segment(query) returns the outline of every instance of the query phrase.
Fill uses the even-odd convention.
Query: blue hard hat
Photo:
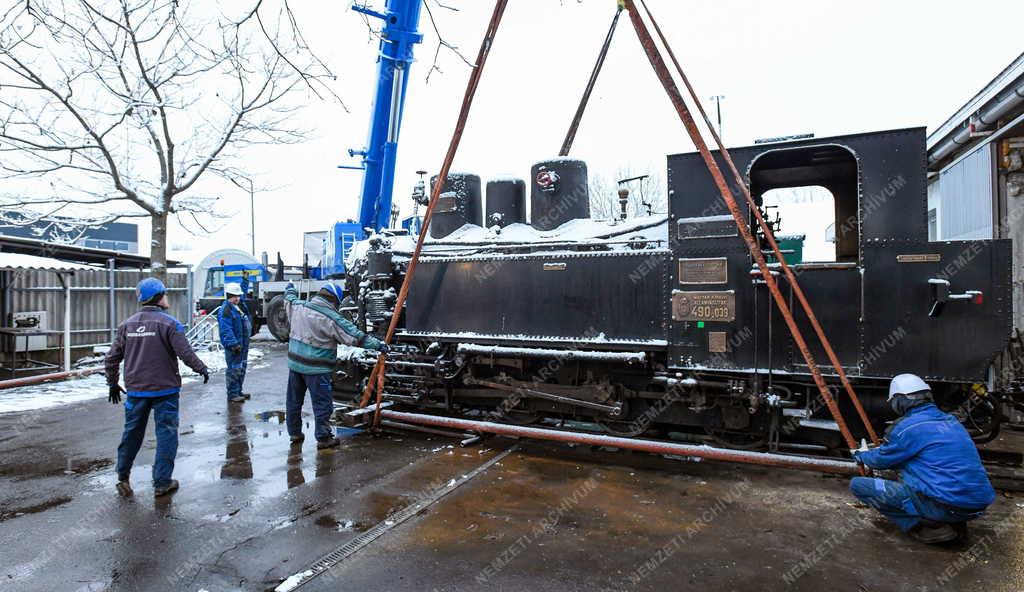
[[[149,277],[142,280],[137,286],[138,301],[141,303],[146,303],[158,298],[167,292],[165,286],[158,278]]]
[[[328,282],[321,287],[320,292],[323,295],[334,300],[339,303],[341,302],[344,297],[344,291],[343,287],[332,282]]]

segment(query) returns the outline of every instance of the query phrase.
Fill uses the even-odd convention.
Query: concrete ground
[[[455,591],[460,590],[769,590],[824,591],[954,590],[1017,591],[1024,589],[1024,497],[1003,492],[987,516],[974,524],[971,546],[939,548],[917,545],[852,501],[844,479],[794,471],[678,461],[634,454],[496,439],[463,449],[443,438],[407,433],[378,437],[348,432],[340,449],[318,453],[311,437],[300,447],[290,448],[283,424],[284,355],[281,346],[264,344],[266,366],[252,371],[246,385],[254,399],[236,410],[225,405],[222,374],[206,385],[188,385],[182,397],[181,441],[175,475],[183,485],[175,496],[153,500],[149,477],[154,445],[151,431],[133,475],[136,495],[125,500],[114,495],[113,460],[122,422],[121,411],[101,398],[42,411],[0,414],[0,590],[208,590],[267,590],[415,502],[422,501],[509,448],[513,452],[305,586],[301,590]]]

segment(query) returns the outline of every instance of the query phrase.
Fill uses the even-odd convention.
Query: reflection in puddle
[[[225,459],[220,472],[221,479],[249,479],[253,478],[253,472],[247,428],[238,405],[229,405],[227,416],[226,433]]]
[[[305,477],[302,470],[302,444],[294,444],[292,448],[287,460],[287,468],[286,472],[287,488],[291,489],[305,483]]]
[[[285,412],[280,410],[273,410],[271,411],[264,411],[256,414],[255,417],[262,422],[271,422],[271,420],[280,425],[285,424]]]

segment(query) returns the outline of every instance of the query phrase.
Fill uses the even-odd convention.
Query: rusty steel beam
[[[681,66],[659,25],[648,8],[645,0],[639,1],[688,92],[702,117],[728,167],[773,251],[778,255],[778,260],[782,269],[832,365],[874,444],[880,443],[878,437],[866,413],[824,331],[797,280],[796,276],[781,253],[773,233],[753,199],[749,189],[706,111],[695,90]]]
[[[860,474],[857,463],[829,459],[787,455],[772,453],[725,449],[706,446],[656,441],[514,425],[449,417],[394,411],[385,408],[381,413],[384,418],[401,422],[442,428],[463,430],[508,436],[598,446],[605,446],[650,453],[696,457],[705,459],[793,469],[808,470],[850,476]]]
[[[763,254],[746,221],[718,164],[713,157],[705,140],[658,48],[633,0],[625,0],[629,16],[643,48],[656,74],[666,91],[686,130],[705,163],[716,185],[761,273],[764,280],[775,301],[798,348],[807,364],[815,384],[838,426],[845,441],[850,448],[857,448],[857,444],[850,431],[835,400],[830,393],[819,368],[768,265]],[[783,256],[776,247],[775,256],[782,260]]]
[[[431,193],[415,248],[411,256],[394,308],[396,313],[392,315],[384,340],[385,343],[390,343],[396,330],[400,314],[407,297],[433,213],[461,141],[474,97],[508,0],[497,0],[485,34],[480,46],[473,70],[468,81],[457,122],[438,176],[439,182],[435,183]],[[374,390],[376,390],[377,411],[374,417],[374,427],[380,424],[380,410],[384,389],[384,370],[386,355],[380,354],[361,398],[360,407],[366,407]]]
[[[583,94],[559,152],[559,156],[568,156],[576,136],[579,126],[600,73],[602,69],[613,38],[614,33],[624,5],[620,2],[617,7],[616,11],[602,47]]]
[[[82,377],[104,371],[103,367],[92,368],[30,376],[26,377],[0,381],[0,390],[11,388],[34,385],[52,381],[56,381]]]

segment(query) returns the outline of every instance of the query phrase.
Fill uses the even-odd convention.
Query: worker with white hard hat
[[[995,499],[995,493],[990,483],[975,445],[967,431],[955,416],[942,411],[934,404],[931,387],[920,377],[912,374],[900,374],[891,380],[888,401],[898,418],[891,428],[883,445],[870,450],[866,444],[852,452],[857,461],[872,469],[890,469],[899,471],[899,481],[857,476],[850,483],[851,492],[862,501],[875,508],[915,539],[925,543],[939,543],[966,538],[966,522],[980,516]]]
[[[225,300],[218,312],[218,320],[220,341],[223,347],[227,366],[226,371],[226,390],[229,403],[242,403],[252,396],[242,391],[247,367],[247,361],[252,325],[247,309],[241,300],[244,295],[242,287],[239,283],[227,283],[224,288]]]

